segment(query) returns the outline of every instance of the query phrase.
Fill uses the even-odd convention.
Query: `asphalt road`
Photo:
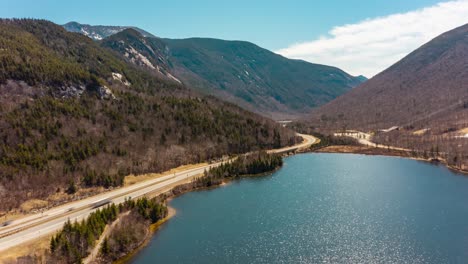
[[[339,133],[335,133],[335,136],[341,136],[350,137],[356,139],[361,144],[367,146],[378,148],[395,150],[400,151],[410,152],[411,150],[404,148],[397,147],[393,146],[389,146],[372,142],[371,139],[372,138],[371,134],[360,132],[364,137],[365,138],[362,138],[358,136],[352,135],[348,135],[345,133],[337,132]]]
[[[224,162],[218,162],[211,164],[182,171],[173,174],[160,177],[121,188],[81,200],[68,203],[52,209],[13,221],[8,226],[0,227],[0,252],[27,242],[55,232],[61,229],[66,221],[80,221],[85,218],[98,209],[94,205],[107,201],[117,204],[123,203],[127,198],[137,198],[149,194],[158,194],[163,193],[178,185],[191,181],[196,176],[201,174],[206,170],[220,165]],[[315,143],[317,139],[312,136],[299,134],[304,140],[303,142],[294,146],[279,149],[269,150],[268,153],[283,153],[305,148]]]

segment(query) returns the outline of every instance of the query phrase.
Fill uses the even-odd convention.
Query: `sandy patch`
[[[50,240],[53,235],[49,235],[26,243],[9,249],[6,251],[0,253],[0,264],[4,264],[17,263],[17,258],[24,256],[41,256],[42,260],[41,263],[45,263],[45,259],[43,259],[49,249],[50,244]]]
[[[167,218],[169,219],[176,215],[176,211],[177,212],[175,208],[169,206],[167,207],[168,209],[168,213]]]

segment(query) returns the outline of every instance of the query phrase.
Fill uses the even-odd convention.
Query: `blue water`
[[[242,179],[213,190],[188,193],[172,201],[170,205],[177,210],[177,215],[161,227],[147,247],[133,259],[131,263],[468,263],[468,177],[450,172],[444,167],[416,161],[398,158],[347,154],[304,154],[286,158],[284,167],[270,176]]]

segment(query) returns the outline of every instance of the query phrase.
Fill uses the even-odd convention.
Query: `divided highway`
[[[126,199],[133,198],[137,198],[149,194],[160,194],[165,192],[176,186],[190,181],[198,175],[202,174],[206,170],[220,165],[224,162],[215,163],[191,169],[184,170],[173,174],[160,177],[118,189],[77,201],[68,203],[52,209],[16,220],[6,226],[0,227],[0,252],[29,241],[48,235],[61,229],[66,221],[80,221],[84,219],[100,207],[110,202],[117,204],[123,203]],[[315,143],[317,139],[309,135],[297,134],[304,139],[303,142],[294,146],[279,149],[269,150],[268,153],[284,153],[306,148]]]

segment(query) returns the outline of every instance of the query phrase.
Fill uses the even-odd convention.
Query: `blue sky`
[[[21,17],[44,18],[60,24],[72,21],[77,21],[81,23],[112,25],[133,25],[145,29],[158,36],[173,38],[183,38],[197,36],[218,38],[247,40],[269,49],[274,50],[285,47],[291,44],[313,39],[326,33],[331,28],[339,25],[357,22],[364,19],[412,10],[437,3],[435,0],[371,0],[349,1],[338,0],[316,1],[307,0],[273,1],[240,0],[234,1],[204,0],[180,0],[126,1],[118,0],[110,1],[96,0],[92,1],[86,0],[74,1],[58,0],[1,0],[0,17]]]
[[[290,58],[301,59],[311,62],[336,66],[354,75],[362,74],[371,77],[394,63],[429,40],[444,32],[468,22],[468,0],[328,0],[324,1],[302,0],[277,1],[273,0],[241,0],[231,1],[209,0],[151,0],[135,1],[81,0],[77,1],[57,0],[0,0],[0,17],[7,18],[15,17],[42,18],[61,24],[71,21],[96,25],[116,25],[137,26],[161,37],[170,38],[207,37],[235,40],[246,40]]]

